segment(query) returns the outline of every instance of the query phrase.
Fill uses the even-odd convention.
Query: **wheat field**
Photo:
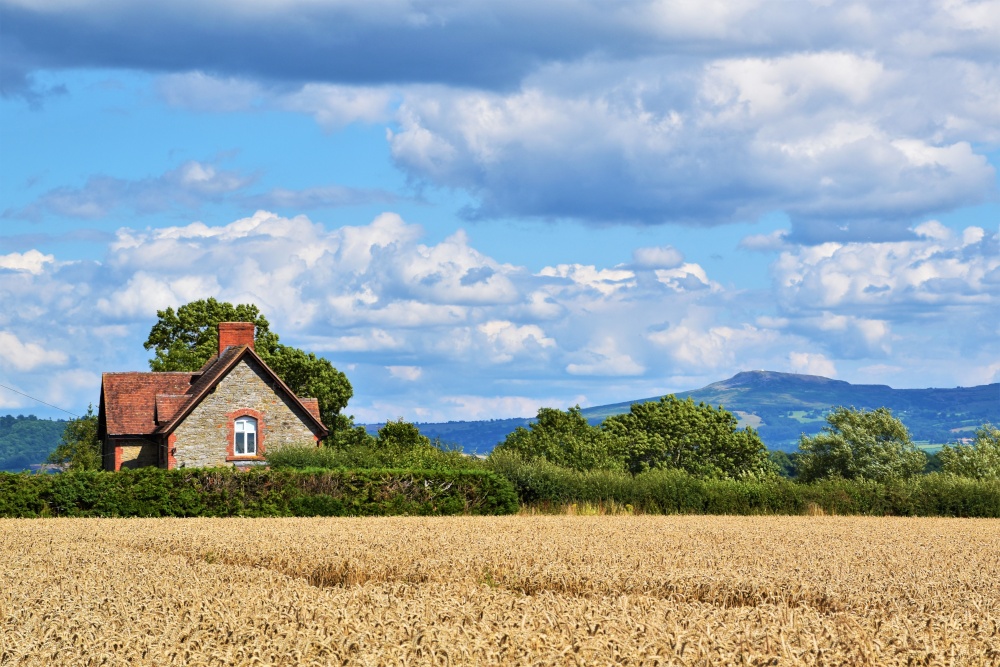
[[[628,664],[877,665],[1000,665],[1000,522],[988,520],[804,517],[512,516],[508,517],[308,519],[98,519],[0,520],[0,665],[348,665],[487,664],[560,665]]]

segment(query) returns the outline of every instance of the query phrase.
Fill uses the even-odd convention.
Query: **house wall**
[[[132,438],[108,437],[103,444],[102,452],[103,466],[105,470],[114,470],[159,465],[159,445],[154,441]]]
[[[316,442],[315,436],[303,420],[308,417],[295,406],[286,400],[269,385],[270,380],[255,361],[245,358],[221,380],[212,393],[208,394],[174,431],[171,446],[173,467],[202,467],[232,465],[237,462],[229,453],[231,449],[233,415],[242,411],[258,418],[258,454],[289,444],[311,444]]]
[[[120,469],[135,468],[147,466],[156,466],[159,462],[159,446],[156,442],[133,441],[121,441],[121,453],[118,461]]]

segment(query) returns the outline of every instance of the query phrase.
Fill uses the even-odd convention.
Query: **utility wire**
[[[1,384],[0,385],[1,387],[23,396],[70,415],[76,418],[80,418],[80,416],[76,414],[64,409],[41,400],[11,387]]]

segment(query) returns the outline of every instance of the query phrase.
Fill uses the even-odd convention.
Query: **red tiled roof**
[[[321,418],[318,398],[299,398],[299,400],[306,409],[318,420]]]
[[[182,394],[188,391],[197,375],[187,372],[124,372],[122,373],[104,373],[102,377],[102,402],[104,407],[106,432],[110,435],[139,435],[152,434],[158,426],[154,421],[157,394]]]
[[[155,397],[155,420],[157,424],[162,424],[169,421],[176,415],[179,410],[191,397],[186,394],[157,394]]]

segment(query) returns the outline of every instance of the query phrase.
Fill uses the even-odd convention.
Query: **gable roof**
[[[249,346],[231,346],[209,360],[195,373],[162,372],[104,373],[102,380],[101,412],[104,417],[99,427],[102,435],[169,435],[240,361],[250,357],[273,382],[275,389],[301,410],[305,421],[319,438],[328,435],[328,430],[320,419],[318,399],[300,399]]]

